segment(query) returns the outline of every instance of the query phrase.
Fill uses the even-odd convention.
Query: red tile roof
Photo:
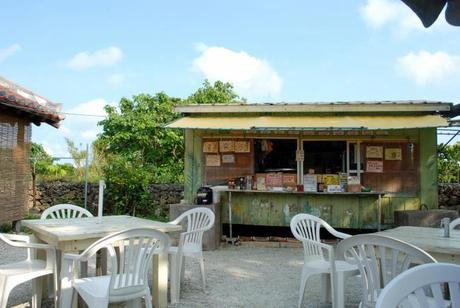
[[[63,105],[61,104],[54,103],[47,99],[2,77],[0,75],[0,107],[5,106],[10,109],[16,110],[29,117],[31,121],[38,125],[42,122],[45,122],[55,127],[59,127],[59,122],[65,118],[62,114],[59,113]]]

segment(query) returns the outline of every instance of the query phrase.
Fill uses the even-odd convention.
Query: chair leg
[[[204,266],[204,259],[202,256],[200,259],[200,266],[202,279],[203,291],[205,291],[206,285],[205,271]]]
[[[325,274],[320,274],[320,303],[330,303],[331,301],[331,293],[330,274],[324,273]]]
[[[11,291],[14,287],[14,285],[8,284],[8,279],[5,277],[0,277],[0,308],[6,308],[7,306],[9,295]]]
[[[42,284],[44,279],[43,278],[45,277],[39,277],[34,279],[33,279],[32,283],[33,293],[32,299],[32,303],[31,307],[34,308],[39,308],[41,307],[42,295]]]
[[[145,307],[148,308],[152,308],[152,298],[150,289],[147,286],[146,290],[145,299]]]
[[[337,308],[343,308],[344,306],[344,277],[343,272],[337,272],[336,277],[336,283],[337,281],[335,288],[336,292],[333,296],[335,295],[335,303],[337,304]]]
[[[304,273],[302,270],[301,281],[299,292],[299,296],[298,307],[299,308],[302,306],[305,289],[308,278],[308,275],[304,275]]]

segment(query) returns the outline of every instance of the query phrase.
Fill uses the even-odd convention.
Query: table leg
[[[152,290],[152,294],[153,306],[156,308],[167,308],[167,301],[168,279],[168,252],[153,256],[153,264],[152,269],[153,275]]]

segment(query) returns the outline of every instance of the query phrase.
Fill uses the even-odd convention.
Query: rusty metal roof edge
[[[288,103],[284,102],[276,103],[262,103],[240,104],[209,104],[187,105],[176,106],[175,111],[181,113],[219,113],[232,112],[236,113],[269,112],[329,112],[347,112],[351,111],[362,112],[376,112],[391,111],[395,112],[402,111],[447,112],[451,110],[454,104],[449,102],[422,100],[396,100],[394,101],[354,101],[344,102],[340,101],[334,102],[302,102]],[[409,108],[406,110],[403,108]]]

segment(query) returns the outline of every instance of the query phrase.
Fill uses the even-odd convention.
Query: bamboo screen
[[[22,219],[27,209],[28,193],[30,183],[29,160],[31,141],[31,129],[30,122],[10,115],[0,114],[0,224]]]

